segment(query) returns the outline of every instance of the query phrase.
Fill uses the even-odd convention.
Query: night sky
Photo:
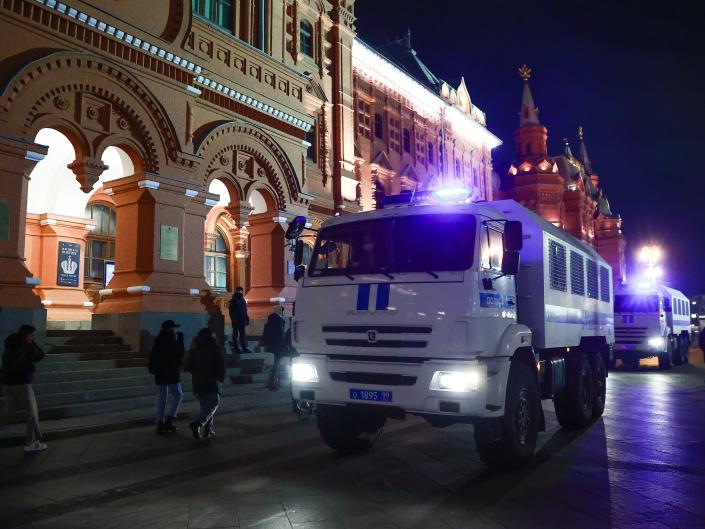
[[[373,46],[411,32],[412,44],[423,61],[439,77],[449,81],[464,76],[473,102],[487,113],[489,129],[505,143],[493,152],[495,170],[503,177],[515,154],[512,133],[517,126],[522,84],[516,68],[525,62],[534,70],[530,83],[542,124],[549,129],[549,155],[563,153],[563,138],[567,136],[576,155],[578,146],[577,127],[583,125],[589,155],[614,212],[621,214],[627,243],[628,277],[634,277],[638,267],[635,252],[646,243],[659,243],[665,251],[665,282],[689,295],[705,293],[705,47],[697,24],[702,20],[696,2],[675,0],[669,2],[635,1],[602,1],[434,0],[356,0],[357,34]]]

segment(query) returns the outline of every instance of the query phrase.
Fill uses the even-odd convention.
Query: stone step
[[[148,371],[143,367],[134,367],[132,368],[124,368],[116,369],[112,368],[104,369],[89,369],[77,371],[60,371],[38,372],[33,379],[35,384],[64,382],[82,381],[96,379],[118,378],[144,375]]]
[[[83,360],[48,363],[44,363],[40,362],[37,366],[37,373],[68,371],[84,371],[82,370],[93,371],[103,369],[133,367],[147,366],[147,358],[128,358],[126,359]]]
[[[115,399],[45,407],[39,406],[39,413],[40,421],[54,419],[109,413],[144,408],[148,410],[144,413],[149,413],[149,409],[153,410],[155,403],[155,388],[151,385],[151,394],[139,396],[132,396]],[[266,375],[262,374],[255,378],[252,384],[246,385],[224,385],[221,392],[224,397],[251,392],[259,389],[266,379]],[[7,417],[1,422],[6,423],[24,422],[25,417],[24,413],[17,412],[11,417]],[[196,397],[188,390],[185,395],[185,401],[193,401]]]
[[[51,329],[46,331],[46,337],[64,337],[87,336],[114,336],[113,331],[109,330],[69,330]]]
[[[63,353],[57,354],[50,353],[46,355],[42,362],[46,364],[53,364],[77,361],[107,360],[136,358],[143,359],[148,358],[143,353],[127,350],[126,351],[108,352]]]
[[[48,337],[45,341],[48,349],[52,346],[70,345],[75,344],[79,345],[92,344],[122,344],[123,342],[122,338],[117,336],[75,336],[73,337]]]
[[[147,374],[144,369],[139,369],[143,373],[135,376],[104,378],[99,378],[84,380],[40,383],[33,384],[34,394],[41,395],[45,395],[71,392],[82,391],[86,391],[119,387],[137,386],[150,384],[154,384],[154,378],[151,374]]]
[[[79,344],[61,345],[55,346],[48,350],[48,353],[54,354],[85,352],[107,352],[130,351],[130,345],[119,343],[111,343],[109,344]]]

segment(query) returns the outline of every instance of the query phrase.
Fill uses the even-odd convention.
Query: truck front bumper
[[[292,360],[292,393],[294,399],[332,405],[366,405],[386,407],[389,416],[400,416],[400,412],[419,415],[439,415],[458,419],[495,417],[503,415],[507,381],[510,364],[507,358],[479,358],[467,361],[449,360],[431,360],[420,363],[399,363],[341,360],[333,360],[324,355],[310,355],[304,354]],[[458,391],[439,388],[439,373],[468,373],[476,383],[469,389]],[[313,374],[312,367],[315,371],[316,377],[306,381],[296,379],[296,373]]]

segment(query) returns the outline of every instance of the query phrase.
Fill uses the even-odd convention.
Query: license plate
[[[375,401],[381,402],[392,402],[392,392],[388,391],[376,390],[356,389],[352,388],[349,391],[349,395],[351,400]]]

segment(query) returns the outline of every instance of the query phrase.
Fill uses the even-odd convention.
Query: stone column
[[[278,212],[270,212],[249,216],[249,223],[248,230],[250,235],[251,277],[250,289],[247,293],[247,299],[251,319],[264,319],[276,304],[282,304],[286,301],[284,290],[286,285],[285,276],[285,260],[286,245],[284,237],[285,231],[285,223],[288,219]]]
[[[22,323],[33,324],[43,336],[46,323],[46,313],[41,303],[41,299],[32,289],[38,282],[32,275],[25,263],[24,252],[26,225],[28,185],[30,174],[34,167],[47,153],[47,147],[0,135],[0,343]]]
[[[115,274],[108,289],[101,291],[102,300],[93,317],[93,329],[110,329],[121,335],[130,345],[142,351],[148,351],[164,319],[171,319],[179,323],[188,343],[198,330],[207,324],[207,314],[200,301],[201,291],[208,289],[203,273],[204,255],[204,230],[207,211],[216,203],[216,197],[201,190],[189,189],[186,182],[159,175],[144,173],[111,181],[106,192],[115,200],[117,221],[116,237]]]

